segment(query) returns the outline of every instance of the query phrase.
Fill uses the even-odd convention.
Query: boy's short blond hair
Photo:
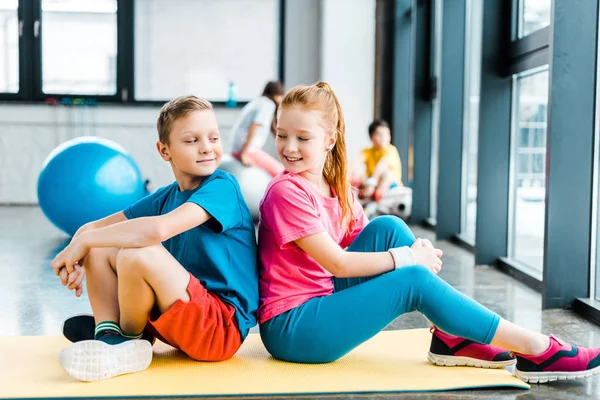
[[[212,110],[213,108],[212,104],[208,101],[192,95],[184,95],[176,98],[168,102],[161,108],[157,122],[157,129],[159,137],[159,141],[165,144],[169,144],[169,136],[174,122],[178,119],[189,114],[194,111],[201,111]]]

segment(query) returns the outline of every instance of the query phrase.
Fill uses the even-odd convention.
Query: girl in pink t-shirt
[[[260,272],[260,306],[258,313],[261,337],[267,349],[274,357],[292,362],[319,363],[334,361],[379,332],[402,313],[418,310],[435,324],[428,360],[439,365],[473,365],[483,367],[501,367],[516,363],[516,375],[527,381],[546,381],[561,378],[588,377],[600,371],[600,349],[577,348],[556,339],[514,325],[453,288],[437,276],[442,266],[442,252],[426,240],[416,239],[406,224],[396,217],[379,217],[369,223],[350,189],[347,174],[344,119],[338,100],[328,84],[321,82],[314,85],[294,87],[284,96],[278,114],[276,149],[286,171],[271,182],[260,205],[259,242]],[[509,351],[516,352],[516,361]]]

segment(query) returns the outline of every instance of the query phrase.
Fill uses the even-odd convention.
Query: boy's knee
[[[123,271],[126,267],[126,272],[130,272],[133,270],[138,270],[149,265],[151,260],[155,259],[155,255],[158,250],[157,246],[147,246],[149,247],[135,248],[124,248],[119,251],[117,257],[117,270]]]
[[[117,272],[119,276],[125,273],[131,273],[133,267],[139,264],[140,259],[139,249],[133,248],[124,248],[118,251],[116,262],[116,266]]]
[[[99,248],[93,247],[95,248],[91,248],[86,256],[86,260],[89,261],[94,261],[101,258],[105,257],[109,253],[107,253],[105,248]]]
[[[110,261],[111,257],[111,248],[102,248],[95,247],[90,249],[83,262],[83,265],[87,268],[93,267],[97,262],[103,263],[107,261]]]

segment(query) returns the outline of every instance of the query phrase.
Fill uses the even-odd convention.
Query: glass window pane
[[[0,93],[17,93],[19,90],[19,48],[18,13],[18,0],[0,0]]]
[[[117,16],[117,0],[42,0],[42,91],[47,94],[76,94],[107,95],[116,94]]]
[[[438,79],[437,84],[438,92],[432,103],[432,127],[430,173],[430,221],[435,224],[437,217],[437,201],[438,179],[439,136],[440,102],[439,88],[441,88],[441,48],[442,40],[441,36],[442,26],[442,0],[434,0],[434,22],[432,40],[432,47],[433,71],[431,71],[432,75]]]
[[[463,153],[461,210],[461,233],[467,241],[475,244],[477,201],[477,170],[479,107],[481,72],[482,13],[483,5],[483,0],[469,0],[467,4],[467,20],[465,66],[465,115],[463,139]]]
[[[596,242],[596,262],[595,281],[594,296],[597,301],[600,301],[600,256],[599,252],[600,248],[600,235],[597,234],[600,233],[600,230],[597,229]]]
[[[598,63],[600,60],[600,52],[596,54],[597,60],[597,65],[596,94],[595,125],[594,156],[595,162],[594,166],[593,193],[595,197],[595,202],[592,209],[595,219],[595,226],[592,227],[592,233],[595,234],[595,245],[593,242],[591,246],[595,246],[595,257],[591,260],[590,279],[590,297],[600,302],[600,130],[598,126],[600,122],[600,78],[600,66]],[[600,26],[599,31],[600,34]]]
[[[545,221],[545,177],[547,108],[548,96],[548,71],[544,70],[530,75],[519,77],[516,82],[517,106],[515,111],[516,131],[512,133],[520,139],[515,142],[513,153],[515,159],[513,173],[513,196],[512,201],[513,219],[511,237],[512,246],[511,257],[531,268],[540,275],[543,270],[543,248]]]
[[[520,4],[519,33],[520,31],[519,37],[526,36],[533,32],[550,25],[551,11],[551,0],[520,0]]]
[[[591,296],[600,302],[600,211],[600,174],[598,174],[595,183],[597,192],[596,199],[596,205],[595,209],[596,215],[596,239],[595,274],[590,274],[590,276],[595,276],[595,282],[596,283],[592,282],[592,291]],[[596,154],[595,156],[597,165],[595,169],[600,170],[600,153],[598,152],[599,148],[596,144]],[[600,116],[596,116],[597,120]],[[598,134],[596,134],[596,135],[598,140]]]
[[[137,100],[166,100],[187,93],[192,93],[212,101],[227,101],[229,83],[233,82],[237,88],[237,101],[248,101],[261,93],[265,83],[278,77],[279,12],[278,0],[219,0],[145,0],[135,2],[135,91]]]

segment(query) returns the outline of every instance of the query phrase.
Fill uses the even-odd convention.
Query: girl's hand
[[[412,252],[417,264],[425,267],[432,271],[434,274],[438,274],[442,267],[442,262],[440,258],[442,254],[441,250],[433,248],[430,241],[429,244],[425,243],[423,239],[416,239],[416,240],[411,247]]]
[[[438,257],[441,258],[443,254],[443,251],[440,249],[435,249],[433,245],[430,240],[426,239],[420,239],[425,247],[435,250]]]

